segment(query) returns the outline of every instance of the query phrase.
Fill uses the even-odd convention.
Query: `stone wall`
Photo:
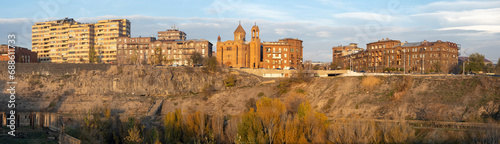
[[[62,64],[58,63],[16,63],[15,65],[16,67],[15,72],[16,70],[16,74],[33,74],[52,75],[56,75],[75,74],[80,71],[83,70],[89,71],[90,70],[99,70],[106,71],[110,68],[111,64],[82,64],[66,63]],[[6,63],[8,62],[0,62],[0,72],[2,73],[6,73],[8,64]]]

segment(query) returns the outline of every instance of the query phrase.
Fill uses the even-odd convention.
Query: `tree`
[[[262,126],[254,109],[250,107],[250,110],[244,114],[243,113],[241,121],[238,125],[237,130],[238,136],[240,136],[239,140],[243,142],[254,143],[264,143],[263,138],[264,135],[262,131]]]
[[[137,64],[138,62],[138,54],[137,50],[133,50],[133,53],[130,57],[130,64]]]
[[[495,67],[496,71],[496,74],[499,75],[500,73],[500,57],[497,62],[496,69]]]
[[[90,46],[89,53],[89,63],[96,63],[98,59],[97,56],[96,50],[95,50],[94,46]]]
[[[195,52],[193,52],[190,57],[190,62],[193,64],[203,64],[203,61],[204,59],[201,53]]]
[[[128,135],[125,139],[130,142],[135,143],[141,143],[143,139],[142,139],[139,128],[136,127],[138,126],[134,126],[134,127],[128,130]]]
[[[204,69],[206,72],[212,71],[210,72],[217,72],[217,71],[219,67],[216,57],[207,57],[206,59],[205,57],[204,64],[205,66]]]
[[[165,142],[168,143],[175,143],[180,142],[182,134],[182,115],[181,110],[177,109],[176,108],[175,112],[171,112],[166,114],[164,118],[165,132]]]
[[[156,47],[154,51],[154,55],[151,56],[151,64],[153,65],[157,65],[162,64],[164,57],[162,53],[162,51],[161,47]]]
[[[466,66],[466,71],[472,71],[476,73],[480,72],[478,71],[483,71],[485,66],[484,61],[484,55],[482,55],[478,53],[474,53],[469,56],[469,61],[467,65]]]
[[[257,109],[257,114],[261,120],[269,141],[270,143],[274,142],[276,137],[280,130],[280,126],[285,122],[281,120],[283,119],[282,118],[285,114],[285,106],[281,102],[279,99],[273,99],[265,97],[260,100],[256,103]]]
[[[438,73],[439,73],[443,71],[443,64],[441,60],[438,60],[438,61],[432,64],[432,66],[437,74]]]

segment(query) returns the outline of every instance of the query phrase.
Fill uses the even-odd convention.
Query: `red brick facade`
[[[22,63],[37,63],[37,53],[30,50],[29,49],[15,46],[14,48],[15,50],[15,62]],[[6,61],[10,60],[8,56],[8,45],[2,45],[4,44],[0,45],[0,61]]]
[[[375,72],[383,72],[388,70],[401,72],[405,71],[411,73],[445,72],[446,73],[450,72],[458,63],[458,50],[460,50],[460,46],[452,42],[445,42],[440,40],[433,42],[426,41],[409,43],[407,42],[401,42],[398,40],[383,39],[376,42],[368,43],[367,46],[367,50],[341,57],[343,65],[343,68],[347,68],[352,64],[352,70],[358,71]]]

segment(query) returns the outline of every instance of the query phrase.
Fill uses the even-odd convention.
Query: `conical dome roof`
[[[242,26],[241,27],[241,22],[234,32],[235,33],[246,33]]]

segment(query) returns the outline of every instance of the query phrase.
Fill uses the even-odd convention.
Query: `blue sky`
[[[232,0],[193,0],[171,1],[147,1],[125,0],[121,1],[103,0],[29,0],[25,1],[5,1],[0,6],[0,36],[4,35],[5,39],[0,38],[0,43],[6,43],[8,34],[13,32],[17,35],[18,45],[31,48],[31,25],[36,22],[59,19],[66,17],[74,18],[81,22],[96,22],[103,19],[126,18],[132,22],[131,36],[156,36],[157,31],[168,29],[174,24],[181,30],[186,32],[189,39],[208,39],[215,45],[218,34],[224,40],[233,39],[232,33],[240,20],[244,29],[248,31],[256,21],[261,31],[261,40],[266,41],[276,41],[281,38],[290,37],[302,39],[304,48],[304,59],[309,60],[327,62],[331,61],[331,47],[343,44],[355,43],[364,48],[366,44],[383,38],[388,38],[411,42],[444,40],[461,44],[466,54],[477,52],[496,62],[500,56],[500,1],[484,0],[473,1],[461,0],[446,0],[442,1],[420,0],[392,0],[378,1],[360,0],[356,1],[320,0],[301,1],[297,0],[287,1],[258,0],[254,1]]]

